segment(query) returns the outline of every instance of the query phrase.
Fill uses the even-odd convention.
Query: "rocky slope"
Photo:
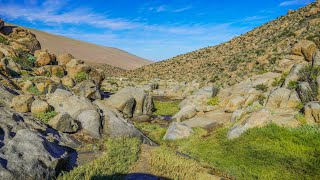
[[[101,46],[86,42],[80,41],[73,39],[61,36],[55,35],[41,31],[29,28],[28,30],[35,34],[43,49],[47,49],[52,52],[56,54],[68,53],[73,54],[76,58],[84,60],[88,63],[92,64],[96,64],[103,65],[109,69],[107,70],[112,70],[115,66],[118,72],[122,69],[129,70],[135,69],[148,64],[152,63],[152,61],[139,57],[124,51],[116,48],[108,47]]]
[[[174,79],[178,81],[191,81],[196,80],[200,82],[212,82],[217,84],[232,85],[246,78],[259,74],[272,71],[277,72],[283,71],[282,66],[287,63],[284,59],[292,59],[296,57],[286,57],[295,43],[303,39],[313,40],[319,47],[319,29],[320,21],[319,4],[313,3],[295,11],[289,11],[286,16],[280,17],[243,35],[236,37],[225,43],[215,46],[205,48],[169,59],[168,60],[151,64],[127,73],[127,77],[142,77],[146,79],[158,78],[165,79]]]

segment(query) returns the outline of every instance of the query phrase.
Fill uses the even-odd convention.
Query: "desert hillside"
[[[52,52],[56,54],[69,53],[75,57],[84,60],[88,63],[101,64],[106,64],[128,70],[135,69],[148,64],[152,63],[151,61],[147,60],[124,51],[116,48],[106,47],[84,42],[61,36],[51,34],[41,31],[33,29],[30,29],[31,32],[35,34],[43,49],[47,49]]]
[[[316,2],[295,11],[289,11],[287,15],[278,18],[243,35],[236,37],[229,41],[218,45],[204,48],[185,54],[177,56],[167,60],[142,67],[133,71],[128,72],[127,77],[143,77],[147,79],[157,78],[166,79],[174,79],[180,81],[188,81],[197,80],[201,82],[212,82],[218,84],[232,85],[246,78],[256,74],[261,74],[270,71],[277,71],[283,62],[284,56],[288,54],[294,44],[298,41],[304,39],[312,40],[319,44],[319,38],[320,14],[315,10]]]

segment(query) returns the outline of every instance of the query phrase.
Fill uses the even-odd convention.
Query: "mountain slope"
[[[280,62],[290,51],[293,45],[298,41],[304,39],[313,40],[319,47],[320,43],[319,38],[320,16],[318,3],[313,3],[295,11],[289,11],[287,15],[276,19],[245,34],[235,38],[225,43],[215,46],[205,48],[185,54],[160,62],[156,63],[131,71],[127,72],[127,77],[143,77],[147,79],[155,78],[168,79],[173,79],[181,81],[188,81],[197,80],[201,82],[212,82],[218,84],[232,85],[248,77],[270,71],[277,71]]]
[[[144,65],[151,64],[152,61],[147,60],[124,51],[116,48],[106,47],[93,44],[68,38],[61,36],[51,34],[41,31],[33,29],[28,29],[35,34],[43,49],[47,49],[55,54],[68,53],[72,54],[75,57],[83,60],[89,63],[98,64],[106,64],[128,70],[135,69],[140,67]]]

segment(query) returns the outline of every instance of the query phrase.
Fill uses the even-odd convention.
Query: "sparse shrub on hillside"
[[[29,92],[35,95],[41,95],[42,93],[38,90],[36,86],[31,86],[27,89],[28,91]]]
[[[17,63],[21,65],[23,69],[27,70],[31,70],[31,69],[34,65],[34,63],[36,60],[34,56],[23,50],[20,49],[16,50],[17,56],[18,57],[14,57],[13,60]]]
[[[0,43],[3,43],[5,45],[9,45],[10,44],[8,40],[4,37],[0,35]]]
[[[293,90],[297,89],[298,85],[298,82],[296,81],[290,81],[288,85],[288,88],[292,90]]]
[[[265,96],[261,94],[261,95],[258,96],[258,102],[262,105],[264,105],[264,102],[266,98]]]
[[[43,122],[47,124],[51,119],[57,115],[57,112],[53,111],[49,111],[51,112],[47,112],[34,114],[34,116],[41,120]]]
[[[298,93],[303,93],[305,98],[304,98],[301,100],[305,103],[307,103],[311,101],[315,101],[317,100],[318,92],[318,87],[317,78],[320,74],[320,67],[317,66],[307,65],[305,67],[301,69],[298,73],[299,79],[299,81],[306,82],[309,84],[311,89],[306,92],[300,92],[299,87],[298,85]]]
[[[219,99],[216,95],[216,97],[210,98],[207,103],[207,105],[211,106],[215,106],[219,104]]]
[[[85,72],[80,72],[76,74],[75,78],[75,82],[78,83],[79,83],[85,80],[89,79],[89,74]]]
[[[260,91],[265,92],[268,90],[268,86],[264,84],[259,84],[253,87],[255,88],[255,89]]]

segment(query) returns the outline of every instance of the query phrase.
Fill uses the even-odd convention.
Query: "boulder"
[[[136,137],[140,139],[144,144],[147,144],[153,146],[158,145],[155,143],[137,129],[135,128],[133,124],[130,123],[125,119],[122,116],[116,109],[112,109],[106,106],[100,101],[97,100],[93,102],[96,105],[102,110],[104,116],[103,127],[103,134],[106,136],[115,137],[113,138],[122,137]]]
[[[95,93],[98,90],[96,84],[91,80],[86,80],[84,81],[83,81],[79,83],[75,86],[72,89],[72,90],[76,95],[88,98],[91,98]]]
[[[60,113],[58,114],[47,123],[53,128],[59,131],[66,133],[74,133],[78,131],[79,127],[78,123],[69,115],[71,114],[65,113]]]
[[[22,129],[17,131],[14,137],[6,143],[2,150],[1,158],[6,162],[6,168],[12,175],[16,179],[52,179],[56,177],[56,174],[63,170],[68,170],[64,167],[68,166],[69,158],[67,151],[62,147],[54,143],[50,142],[44,138],[36,132],[26,129]]]
[[[0,106],[5,106],[10,107],[13,99],[15,96],[20,95],[12,89],[11,89],[8,87],[0,83]]]
[[[307,61],[312,61],[312,58],[317,49],[317,47],[315,43],[311,41],[307,40],[302,40],[295,44],[291,51],[292,54],[294,55],[298,55],[302,56],[303,55]]]
[[[144,115],[151,115],[154,108],[152,97],[146,93],[142,90],[138,88],[130,87],[128,87],[121,90],[115,94],[110,97],[110,98],[105,101],[106,105],[113,107],[117,109],[127,115],[128,117]]]
[[[77,119],[81,124],[81,128],[88,134],[92,137],[99,139],[101,138],[102,128],[102,122],[100,116],[100,115],[97,110],[91,109],[93,110],[87,110],[83,111],[78,115]]]
[[[102,80],[103,82],[104,77],[100,72],[94,69],[91,69],[90,73],[89,71],[89,75],[90,79],[94,82],[97,87],[100,87]]]
[[[49,104],[45,101],[38,99],[37,99],[33,101],[31,105],[31,113],[35,114],[48,112],[50,109],[50,108]]]
[[[285,108],[296,108],[300,102],[300,100],[296,92],[297,91],[293,91],[286,88],[277,88],[271,92],[269,96],[266,104],[266,108],[272,110],[277,110]]]
[[[29,112],[30,112],[31,108],[31,105],[34,100],[34,97],[31,95],[21,95],[14,97],[12,100],[11,106],[18,112],[24,113]]]
[[[65,53],[66,54],[61,54],[57,56],[57,60],[59,65],[64,66],[68,63],[73,59],[75,59],[71,54]]]
[[[320,51],[318,50],[317,49],[313,55],[313,57],[312,62],[313,66],[320,66]]]
[[[55,56],[54,56],[48,52],[44,51],[42,52],[40,52],[36,57],[37,59],[35,63],[36,66],[41,67],[46,65],[53,64],[53,63],[55,60]]]
[[[11,42],[14,42],[20,45],[18,48],[19,49],[23,49],[33,54],[35,51],[41,49],[41,46],[35,35],[26,29],[21,27],[13,27],[8,35],[8,37],[12,40],[14,40]],[[22,46],[24,48],[19,48]]]
[[[240,96],[236,96],[229,100],[228,104],[226,105],[225,110],[227,112],[234,112],[236,110],[241,109],[244,104],[246,100],[244,97]]]
[[[187,106],[183,106],[178,113],[173,116],[172,118],[180,122],[181,121],[189,119],[195,116],[197,112],[196,109],[196,107],[192,105],[185,105]]]
[[[315,124],[319,124],[320,122],[320,106],[319,102],[315,101],[307,103],[304,107],[304,111],[307,124],[313,125]]]
[[[192,128],[183,123],[177,122],[173,122],[169,127],[164,137],[162,138],[165,140],[177,140],[186,138],[190,136],[193,132]]]
[[[50,77],[50,81],[51,80],[56,83],[61,83],[61,80],[58,76],[54,75]]]
[[[62,84],[70,88],[74,87],[75,86],[75,82],[74,81],[71,77],[67,76],[65,76],[62,78],[61,79]]]
[[[2,58],[0,62],[0,66],[6,67],[8,69],[11,76],[16,76],[20,74],[21,74],[21,67],[10,58],[8,57],[4,57],[6,58]]]
[[[249,117],[241,123],[236,125],[229,131],[227,137],[229,138],[227,139],[232,139],[240,137],[242,133],[243,133],[249,129],[257,127],[262,127],[271,122],[270,118],[271,116],[270,112],[264,109],[251,113]]]

